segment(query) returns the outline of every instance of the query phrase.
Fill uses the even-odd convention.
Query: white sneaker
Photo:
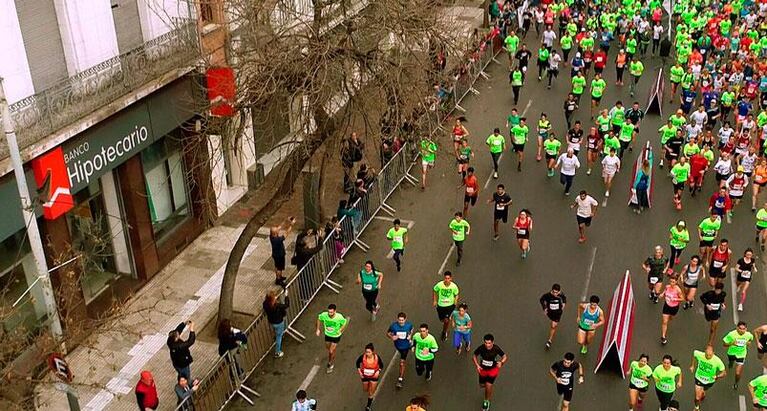
[[[743,304],[740,304],[739,302],[737,309],[740,312],[744,311],[743,310]]]
[[[493,177],[495,179],[499,178],[498,177],[498,173],[496,172],[494,172]]]
[[[588,169],[586,173],[588,175],[592,174],[591,173],[591,169]]]
[[[610,195],[610,194],[609,190],[605,192],[605,197],[609,197]]]

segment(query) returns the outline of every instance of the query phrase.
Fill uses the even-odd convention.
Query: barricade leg
[[[365,243],[359,239],[358,238],[353,241],[353,244],[360,248],[363,252],[367,252],[370,250],[370,246]]]
[[[254,405],[254,402],[242,391],[245,391],[257,397],[261,397],[260,393],[245,385],[241,378],[239,367],[237,361],[237,354],[230,351],[227,354],[229,360],[230,368],[231,372],[234,377],[235,387],[235,393],[242,397],[243,399],[251,405]]]
[[[306,336],[305,336],[296,330],[291,326],[290,326],[286,328],[286,334],[293,338],[295,340],[300,343],[302,343],[306,340]]]

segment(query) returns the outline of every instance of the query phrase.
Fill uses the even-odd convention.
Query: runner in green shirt
[[[611,149],[615,149],[616,153],[620,150],[620,145],[621,147],[620,141],[617,136],[615,136],[611,129],[607,132],[609,133],[604,136],[603,147],[603,153],[605,156],[609,155]]]
[[[568,33],[570,32],[565,32],[563,36],[561,37],[560,42],[560,46],[562,50],[563,54],[563,61],[568,63],[569,59],[569,54],[573,46],[573,37]]]
[[[594,118],[594,110],[598,107],[605,90],[606,86],[606,82],[602,78],[600,73],[595,73],[595,78],[591,82],[591,95],[592,99],[591,112],[591,117]]]
[[[677,209],[681,209],[682,206],[681,201],[681,195],[683,191],[690,174],[690,166],[685,156],[681,156],[676,164],[672,167],[671,171],[672,177],[673,175],[672,181],[674,188],[674,202]]]
[[[654,370],[648,365],[649,357],[643,353],[638,360],[630,362],[630,380],[629,389],[630,409],[634,410],[637,409],[638,404],[643,402]]]
[[[486,144],[488,145],[493,163],[494,172],[493,177],[498,179],[498,163],[501,155],[505,148],[505,138],[500,132],[500,128],[495,128],[493,134],[487,137]]]
[[[551,178],[554,174],[554,168],[556,161],[558,157],[561,146],[561,142],[557,139],[554,133],[550,133],[548,137],[544,142],[545,155],[547,163],[547,176]]]
[[[669,268],[673,268],[675,264],[679,264],[680,259],[679,258],[682,252],[686,247],[690,240],[690,236],[685,221],[679,220],[676,225],[669,228],[669,240],[671,252],[669,259]]]
[[[727,349],[728,363],[728,368],[732,368],[735,363],[735,376],[733,388],[737,390],[740,379],[742,374],[743,368],[747,354],[748,347],[752,342],[754,338],[753,334],[748,331],[745,321],[739,321],[735,330],[731,331],[723,337],[722,342]]]
[[[638,83],[642,75],[644,70],[644,66],[641,60],[637,59],[632,59],[629,64],[629,71],[633,79],[630,85],[630,96],[633,97]]]
[[[339,313],[335,304],[329,304],[327,310],[319,314],[316,324],[316,335],[320,337],[322,331],[326,344],[326,348],[328,351],[327,373],[333,373],[337,345],[340,341],[342,335],[348,326],[349,320]]]
[[[398,218],[393,221],[393,227],[388,230],[387,237],[391,242],[391,247],[393,251],[393,259],[396,264],[397,272],[401,271],[401,257],[404,253],[404,248],[408,241],[408,229],[401,226],[401,222]]]
[[[538,51],[538,59],[537,63],[538,67],[538,80],[541,81],[543,72],[548,68],[548,60],[550,53],[548,49],[542,45],[541,46]]]
[[[716,380],[726,377],[726,373],[724,364],[720,358],[714,354],[713,346],[708,345],[704,351],[694,350],[691,364],[690,371],[694,373],[695,387],[695,409],[698,410],[705,397],[705,392],[715,384]]]
[[[721,219],[717,214],[713,213],[709,216],[701,221],[698,227],[698,232],[700,240],[700,248],[699,252],[702,259],[707,265],[710,261],[710,257],[714,241],[721,227]]]
[[[425,190],[427,182],[427,174],[429,169],[433,168],[436,157],[437,147],[436,143],[431,140],[429,136],[424,136],[420,143],[420,153],[422,161],[421,164],[422,177],[421,178],[421,190]]]
[[[758,238],[762,252],[765,250],[765,243],[767,240],[767,203],[765,203],[763,207],[759,209],[756,213],[756,227]]]
[[[582,72],[579,71],[571,80],[572,85],[572,89],[571,91],[576,98],[576,102],[580,103],[580,98],[584,91],[586,84],[586,79]]]
[[[767,408],[767,375],[761,375],[752,380],[749,384],[749,390],[751,394],[752,402],[755,410]]]
[[[452,282],[452,273],[446,270],[443,275],[443,280],[434,285],[433,290],[433,306],[436,308],[439,320],[443,323],[443,327],[441,335],[442,342],[446,340],[449,323],[450,318],[459,300],[459,289],[457,285]]]
[[[449,225],[453,240],[457,250],[457,260],[456,265],[460,266],[463,254],[463,243],[466,236],[470,234],[470,223],[463,218],[463,214],[460,212],[456,212]]]
[[[524,157],[524,147],[528,139],[529,128],[526,124],[526,118],[520,118],[519,124],[512,127],[511,132],[511,137],[512,141],[513,149],[517,154],[518,159],[518,163],[517,170],[521,171],[522,164]]]
[[[509,63],[510,69],[513,65],[514,57],[516,53],[520,40],[515,31],[511,29],[509,33],[504,40],[504,47],[508,53]]]
[[[429,332],[428,325],[424,323],[419,326],[419,332],[413,335],[413,344],[414,348],[416,373],[418,376],[425,375],[426,381],[430,381],[432,377],[432,372],[434,363],[435,355],[439,348],[436,339]]]
[[[660,134],[660,140],[661,146],[665,145],[667,141],[671,138],[675,136],[678,128],[674,126],[670,118],[666,125],[662,126],[658,131]]]
[[[362,286],[362,294],[366,304],[366,308],[371,314],[371,321],[375,321],[379,307],[377,300],[380,288],[381,288],[383,280],[383,273],[377,270],[376,269],[371,260],[366,261],[363,269],[359,273],[356,282]]]
[[[671,84],[671,98],[670,102],[673,103],[673,99],[677,92],[677,89],[680,83],[681,83],[682,77],[685,73],[685,71],[681,64],[677,62],[677,64],[671,67],[669,73],[670,80]]]
[[[523,85],[524,79],[524,75],[519,66],[517,66],[511,71],[510,76],[510,81],[514,98],[514,105],[518,104],[520,90]]]
[[[673,358],[667,354],[663,356],[662,363],[655,368],[652,375],[655,382],[656,393],[659,401],[661,410],[667,409],[669,403],[673,397],[676,389],[681,388],[683,377],[680,367],[673,365]]]

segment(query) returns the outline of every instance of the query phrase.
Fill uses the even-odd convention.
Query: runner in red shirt
[[[594,63],[595,73],[602,73],[606,65],[607,61],[607,56],[604,50],[600,48],[594,55],[593,59]]]
[[[479,193],[479,186],[477,178],[474,173],[474,168],[470,166],[467,170],[467,175],[463,181],[463,185],[465,188],[464,204],[463,211],[463,215],[466,219],[469,214],[469,206],[475,206]]]
[[[694,196],[696,191],[700,191],[703,183],[703,179],[709,165],[708,161],[701,153],[695,153],[690,159],[690,166],[691,168],[689,182],[691,195]]]

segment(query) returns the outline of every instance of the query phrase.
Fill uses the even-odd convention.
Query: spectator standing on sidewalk
[[[193,401],[191,399],[192,395],[196,392],[199,386],[199,380],[194,380],[190,387],[188,379],[182,376],[178,376],[178,382],[174,389],[177,399],[177,410],[184,411],[194,411],[195,409]]]
[[[196,339],[195,327],[193,321],[187,321],[181,323],[173,330],[169,334],[167,344],[170,351],[170,355],[171,361],[177,373],[178,377],[183,377],[190,380],[190,365],[193,361],[190,351],[190,347],[195,343]],[[187,340],[183,340],[181,336],[187,325],[189,329],[189,336]]]
[[[285,225],[284,223],[277,226],[271,227],[269,238],[272,250],[272,258],[274,262],[276,279],[275,280],[275,284],[283,286],[285,282],[285,277],[283,277],[283,270],[284,272],[286,259],[285,240],[292,230],[295,223],[295,217],[289,217],[287,225],[287,229],[282,229]]]
[[[285,316],[286,316],[289,305],[289,297],[282,295],[279,301],[274,291],[269,291],[265,297],[263,304],[263,308],[269,322],[273,328],[275,333],[275,357],[279,358],[283,356],[282,346],[283,336],[286,330]]]
[[[156,410],[159,406],[159,399],[155,383],[151,372],[146,370],[141,372],[139,380],[135,388],[135,392],[139,409],[139,411]]]

